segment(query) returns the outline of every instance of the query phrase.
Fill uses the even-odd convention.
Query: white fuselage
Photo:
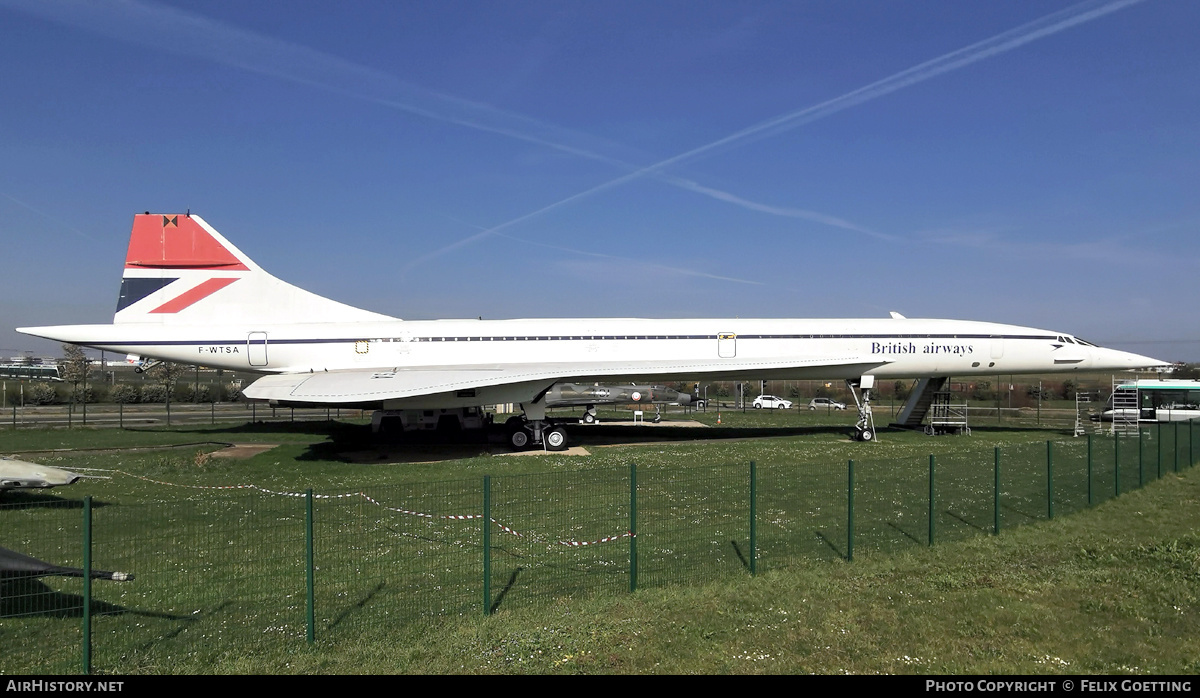
[[[1079,343],[1068,335],[1032,328],[973,321],[920,319],[517,319],[513,320],[450,320],[270,325],[190,326],[88,325],[55,328],[59,339],[113,351],[227,369],[280,373],[357,369],[553,363],[580,365],[580,375],[590,374],[590,367],[633,362],[666,361],[697,365],[695,378],[718,374],[723,363],[735,364],[751,379],[851,378],[866,373],[881,379],[1094,370],[1123,370],[1147,365],[1147,357]],[[880,364],[868,370],[830,366],[767,368],[781,361],[811,358],[841,357]],[[764,364],[760,371],[744,365],[748,362]],[[673,371],[666,379],[684,379]]]
[[[380,405],[385,409],[457,407],[508,402],[521,402],[530,420],[541,422],[545,395],[554,383],[774,379],[881,379],[1091,370],[1121,370],[1162,364],[1154,359],[1097,347],[1062,333],[982,322],[893,317],[889,319],[549,319],[404,321],[321,297],[270,275],[197,215],[144,213],[135,215],[113,324],[19,328],[22,332],[54,340],[157,359],[266,374],[242,391],[247,398],[279,403]]]

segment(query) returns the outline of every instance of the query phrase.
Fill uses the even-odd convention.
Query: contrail
[[[65,228],[90,241],[99,243],[102,242],[93,236],[50,215],[4,192],[0,192],[0,195],[50,221]]]
[[[558,209],[585,198],[722,148],[737,145],[784,132],[847,109],[1024,45],[1139,3],[1146,0],[1118,0],[1101,3],[1096,0],[1090,0],[1051,14],[989,38],[922,63],[837,97],[803,109],[778,116],[578,193],[424,255],[409,264],[410,268],[475,242],[512,226]]]
[[[517,237],[503,233],[495,233],[500,237],[524,244],[533,245],[578,255],[638,264],[660,270],[684,275],[755,286],[765,286],[764,282],[719,275],[688,268],[670,266],[644,260],[576,249]],[[479,229],[483,226],[471,226]]]
[[[430,120],[499,135],[598,162],[629,173],[644,169],[630,160],[647,158],[629,148],[590,135],[485,104],[418,87],[388,73],[324,53],[173,8],[129,0],[120,3],[76,2],[69,0],[44,0],[32,3],[0,0],[0,5],[108,37],[182,55],[212,61],[245,71],[312,87],[346,97],[366,101]],[[887,237],[837,217],[813,211],[767,205],[658,171],[651,174],[665,183],[757,212],[806,220],[879,237]],[[620,157],[603,154],[601,150],[624,151]]]

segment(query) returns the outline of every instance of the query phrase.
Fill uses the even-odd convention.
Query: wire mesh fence
[[[987,534],[1076,512],[1193,465],[1194,424],[1152,426],[1138,435],[1025,444],[954,455],[803,464],[737,463],[615,468],[423,482],[336,493],[198,489],[181,498],[130,505],[44,498],[0,506],[5,523],[4,546],[48,567],[32,571],[0,567],[0,638],[10,672],[67,673],[94,668],[126,672],[171,672],[176,665],[236,664],[238,656],[255,650],[358,639],[400,624],[554,603],[569,598],[707,581],[783,565],[798,558],[848,559],[860,553],[891,552]],[[68,569],[87,567],[137,573],[132,582],[84,581]]]

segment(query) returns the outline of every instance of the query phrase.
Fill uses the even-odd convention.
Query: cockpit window
[[[1076,342],[1082,345],[1086,346],[1099,347],[1095,344],[1079,338],[1075,338]]]

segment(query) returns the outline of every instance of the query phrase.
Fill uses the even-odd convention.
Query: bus
[[[62,381],[58,365],[17,363],[0,364],[0,379],[29,380],[39,380]]]
[[[1141,379],[1117,385],[1107,404],[1104,413],[1099,417],[1103,421],[1112,421],[1114,417],[1131,421],[1135,415],[1138,422],[1162,422],[1187,421],[1200,417],[1200,381],[1169,379]]]

